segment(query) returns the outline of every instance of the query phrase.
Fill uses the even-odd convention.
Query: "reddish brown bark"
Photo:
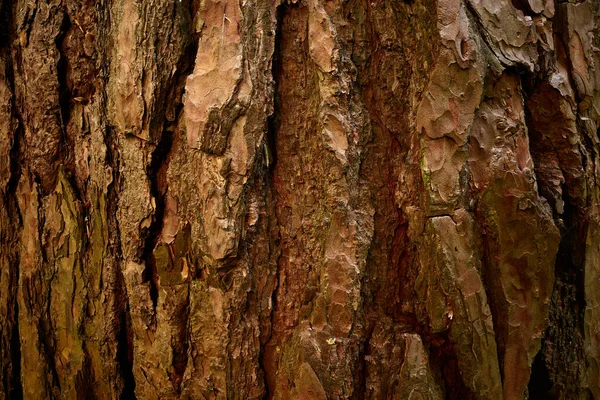
[[[407,399],[588,399],[600,397],[600,211],[598,130],[600,102],[599,1],[562,2],[551,0],[276,1],[180,0],[0,0],[0,399],[8,398]]]

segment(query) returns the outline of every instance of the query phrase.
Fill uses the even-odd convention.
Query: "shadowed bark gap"
[[[273,176],[277,161],[277,135],[281,122],[281,116],[279,86],[282,70],[281,57],[282,31],[285,15],[290,5],[283,3],[277,6],[275,14],[275,27],[273,52],[271,64],[271,68],[273,95],[273,111],[267,118],[267,128],[266,139],[263,143],[263,148],[260,153],[263,158],[262,167],[257,167],[262,173],[257,173],[258,180],[263,178],[264,182],[269,188],[269,205],[274,206],[275,201],[272,196]],[[265,399],[272,399],[275,393],[275,376],[276,372],[272,370],[274,361],[269,349],[269,345],[273,336],[274,315],[277,309],[277,291],[280,283],[279,278],[280,271],[279,267],[281,254],[275,258],[276,268],[274,274],[275,283],[272,292],[268,295],[271,306],[268,323],[268,333],[261,342],[261,350],[259,360],[260,367],[264,374]],[[280,237],[278,231],[277,236],[274,240],[278,248]],[[276,221],[276,216],[272,218]]]
[[[118,269],[116,277],[116,290],[115,313],[118,317],[117,332],[116,336],[117,342],[116,356],[123,381],[123,387],[121,393],[121,399],[136,399],[135,390],[136,384],[133,372],[133,334],[127,292],[122,271]],[[107,212],[109,224],[112,231],[109,237],[109,247],[118,258],[122,258],[122,252],[117,218],[118,196],[120,184],[119,163],[119,156],[114,129],[108,126],[105,131],[106,155],[106,161],[111,171],[111,182],[107,189]]]
[[[119,332],[117,336],[117,351],[116,355],[120,367],[120,371],[124,381],[124,386],[122,390],[120,398],[123,400],[133,399],[134,400],[137,398],[135,394],[135,381],[133,373],[133,344],[131,324],[128,307],[126,307],[122,312],[119,327]]]
[[[146,236],[142,259],[145,260],[146,268],[143,274],[143,282],[150,282],[150,295],[153,305],[154,312],[156,310],[158,295],[158,274],[154,257],[153,252],[159,239],[163,226],[163,220],[165,208],[164,195],[166,190],[165,171],[173,141],[173,133],[168,131],[164,131],[151,156],[151,162],[148,167],[146,172],[150,181],[151,189],[151,194],[154,199],[156,204],[153,219]]]
[[[63,132],[66,138],[66,131],[69,120],[71,107],[71,92],[67,84],[67,58],[64,52],[63,44],[65,37],[72,26],[69,16],[66,12],[64,12],[63,19],[60,30],[60,34],[56,37],[55,42],[60,55],[57,65],[57,71],[59,98],[59,102]],[[65,149],[65,151],[69,151],[69,149]],[[66,146],[65,141],[63,145]]]
[[[11,349],[12,375],[10,381],[10,387],[9,398],[17,400],[23,399],[23,390],[20,376],[21,372],[20,368],[21,362],[20,339],[19,334],[19,326],[18,322],[19,308],[18,302],[14,301],[14,316],[13,326],[10,345],[11,345]],[[18,272],[16,278],[15,287],[18,285]]]
[[[10,43],[10,30],[11,25],[12,1],[4,1],[0,5],[0,28],[0,43],[0,47],[7,47]]]
[[[293,6],[283,3],[277,6],[275,15],[276,21],[273,56],[272,57],[271,72],[273,79],[273,111],[267,120],[267,127],[266,148],[262,149],[262,154],[265,159],[265,166],[269,176],[269,182],[272,189],[274,183],[274,173],[276,166],[278,133],[281,125],[281,103],[280,82],[282,71],[282,56],[283,26],[286,15]],[[265,375],[265,399],[272,399],[275,394],[276,370],[275,364],[276,362],[272,344],[275,316],[278,306],[277,294],[280,283],[280,263],[282,255],[281,252],[276,260],[275,281],[275,285],[270,297],[271,308],[269,326],[270,324],[269,334],[262,348],[260,360],[261,367]],[[278,232],[277,244],[279,247],[281,238]],[[277,202],[276,197],[272,199],[274,208]],[[270,156],[272,161],[267,165],[266,160]]]
[[[556,399],[557,397],[551,395],[552,383],[550,379],[550,375],[545,363],[543,350],[537,354],[532,366],[532,373],[528,387],[529,397],[532,400],[547,400]]]
[[[0,189],[0,194],[4,194],[0,202],[10,217],[10,221],[2,221],[10,224],[16,229],[22,226],[22,220],[15,195],[21,174],[21,170],[23,131],[21,119],[14,104],[14,77],[13,64],[10,49],[10,42],[14,35],[12,21],[12,2],[3,0],[0,4],[0,62],[4,60],[4,71],[0,74],[5,77],[11,100],[9,104],[10,119],[14,120],[13,126],[14,130],[10,139],[8,174],[9,174],[4,193]],[[21,346],[19,330],[19,304],[17,298],[17,292],[19,285],[19,252],[16,245],[18,241],[15,231],[11,233],[0,233],[0,254],[6,249],[9,257],[10,280],[7,287],[0,288],[0,291],[6,290],[9,297],[9,306],[8,313],[5,317],[12,325],[8,343],[9,349],[2,373],[3,387],[7,392],[8,397],[12,399],[23,399],[23,391],[21,377]]]
[[[569,136],[580,135],[586,128],[570,119],[565,109],[565,101],[556,90],[543,80],[551,78],[540,76],[536,83],[527,86],[526,109],[527,123],[530,133],[531,150],[540,195],[545,197],[553,209],[553,215],[560,232],[561,238],[555,264],[555,282],[550,304],[549,323],[543,334],[542,346],[534,361],[529,389],[532,398],[576,398],[580,393],[580,385],[584,370],[580,360],[584,358],[585,314],[586,305],[585,292],[585,236],[588,228],[587,217],[581,206],[590,201],[584,197],[585,183],[573,172],[584,167],[585,159],[573,145]]]

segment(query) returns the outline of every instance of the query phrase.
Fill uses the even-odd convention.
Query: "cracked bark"
[[[600,5],[599,1],[509,0],[320,1],[138,0],[0,0],[0,398],[277,399],[495,399],[600,398],[600,156],[598,134],[600,99]]]

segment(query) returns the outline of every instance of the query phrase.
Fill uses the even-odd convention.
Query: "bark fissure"
[[[55,39],[56,47],[59,53],[59,57],[57,65],[57,74],[59,97],[59,103],[60,117],[64,136],[63,141],[63,146],[66,147],[67,144],[66,135],[67,126],[69,121],[71,109],[71,100],[72,96],[67,84],[67,58],[65,53],[64,55],[63,43],[66,35],[72,27],[72,24],[68,14],[64,12],[59,34]],[[63,150],[65,153],[70,151],[69,147]],[[64,155],[62,159],[66,159]]]
[[[0,29],[0,48],[8,48],[10,44],[11,36],[10,32],[10,28],[12,25],[11,17],[12,11],[12,3],[8,1],[3,1],[0,5],[0,26],[2,26],[2,29]],[[12,80],[8,80],[9,84]]]
[[[561,228],[561,240],[556,258],[555,273],[556,279],[550,305],[549,322],[542,340],[542,347],[539,354],[538,373],[533,367],[530,393],[537,393],[535,398],[562,397],[577,397],[579,390],[579,377],[583,376],[582,366],[579,360],[584,356],[583,342],[584,332],[584,313],[586,306],[584,294],[584,270],[583,261],[585,256],[582,244],[585,240],[582,235],[587,229],[584,216],[578,214],[577,203],[568,197],[568,185],[563,184],[565,195],[564,212],[557,218]],[[534,376],[541,381],[542,391],[538,389]]]
[[[119,327],[119,331],[117,335],[117,347],[116,356],[119,363],[121,375],[123,379],[124,383],[120,398],[124,400],[127,399],[136,399],[135,390],[135,379],[133,373],[133,342],[131,329],[131,325],[128,306],[121,313],[121,317]]]
[[[12,315],[6,315],[7,320],[12,320],[12,328],[10,334],[10,367],[3,371],[4,388],[8,391],[7,396],[12,399],[23,399],[23,389],[21,379],[21,345],[19,329],[19,303],[17,297],[17,292],[19,285],[19,251],[15,249],[17,242],[16,233],[12,233],[12,241],[3,243],[0,239],[0,251],[4,245],[11,246],[14,257],[10,264],[11,271],[8,291],[12,304]],[[17,186],[21,176],[22,164],[22,150],[23,134],[22,121],[17,109],[11,101],[10,108],[11,116],[16,120],[9,153],[10,159],[8,180],[6,185],[2,204],[9,213],[13,227],[19,229],[23,223],[16,197]],[[11,16],[12,12],[9,1],[5,1],[0,8],[0,18],[5,24],[6,30],[0,30],[0,35],[4,34],[5,43],[0,40],[0,60],[5,61],[5,77],[12,97],[14,100],[14,84],[13,65],[8,45],[13,36]]]
[[[116,273],[115,304],[115,311],[119,321],[116,336],[116,356],[123,381],[123,388],[121,392],[121,399],[137,399],[135,392],[136,384],[133,372],[134,361],[133,352],[133,333],[131,325],[130,309],[125,280],[122,270],[118,269]],[[117,260],[122,259],[122,252],[117,215],[120,181],[118,144],[114,129],[106,125],[104,132],[104,138],[106,145],[106,162],[110,169],[111,179],[107,189],[107,214],[110,228],[115,230],[109,236],[109,247]]]
[[[19,327],[19,322],[18,318],[19,312],[19,308],[18,301],[14,301],[14,317],[10,343],[11,347],[11,371],[12,375],[10,378],[10,385],[4,386],[10,388],[8,394],[9,398],[17,400],[23,399],[23,390],[20,376],[21,372],[21,357]],[[18,286],[18,272],[14,283],[15,287]]]
[[[283,2],[275,8],[275,26],[273,50],[271,65],[273,108],[267,119],[267,132],[265,146],[262,150],[268,175],[269,190],[272,191],[274,180],[274,171],[276,166],[277,148],[277,136],[281,122],[281,110],[279,90],[279,84],[281,75],[282,39],[282,32],[285,14],[290,6]],[[270,310],[269,315],[269,333],[261,347],[261,352],[259,360],[261,369],[264,373],[265,399],[272,399],[275,393],[275,387],[276,373],[273,369],[272,349],[270,349],[275,324],[275,314],[278,308],[277,295],[280,286],[281,262],[283,255],[280,251],[275,260],[275,268],[274,275],[275,283],[272,291],[269,295]],[[278,229],[276,242],[279,248],[281,237]],[[274,223],[279,227],[279,222],[276,215],[273,215]],[[272,199],[274,209],[276,205],[276,200]]]
[[[173,141],[173,133],[165,130],[151,155],[151,160],[146,172],[150,182],[150,193],[155,202],[155,208],[152,222],[148,230],[145,242],[142,259],[145,260],[146,268],[143,274],[143,282],[150,282],[150,297],[153,303],[154,319],[156,316],[156,309],[158,298],[158,274],[153,253],[158,241],[162,230],[165,205],[164,198],[166,189],[164,177],[160,177],[159,174],[164,175],[166,165]]]
[[[188,282],[187,287],[187,291],[183,315],[178,334],[171,345],[173,353],[173,363],[174,373],[170,375],[170,380],[176,388],[177,394],[182,392],[181,384],[190,359],[189,351],[190,347],[190,329],[189,325],[190,307],[190,283]],[[179,121],[183,110],[183,96],[187,79],[193,71],[195,61],[197,56],[198,48],[198,34],[193,34],[190,38],[180,59],[177,67],[180,72],[170,98],[174,104],[174,116],[173,121]],[[168,148],[162,161],[163,165],[163,170],[157,169],[156,171],[165,175],[168,167],[168,155],[171,150],[176,135],[180,135],[180,131],[173,127],[174,133],[166,132],[162,134],[170,135],[168,141]],[[162,220],[164,216],[164,197],[167,189],[166,176],[163,176],[164,181],[161,185],[162,193],[162,202],[163,214],[160,219]],[[194,15],[194,5],[191,0],[188,4],[188,8],[190,15]],[[167,110],[167,121],[169,119]]]

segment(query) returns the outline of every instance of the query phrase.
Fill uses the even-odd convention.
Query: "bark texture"
[[[600,398],[600,0],[243,0],[0,0],[0,399],[582,399]]]

